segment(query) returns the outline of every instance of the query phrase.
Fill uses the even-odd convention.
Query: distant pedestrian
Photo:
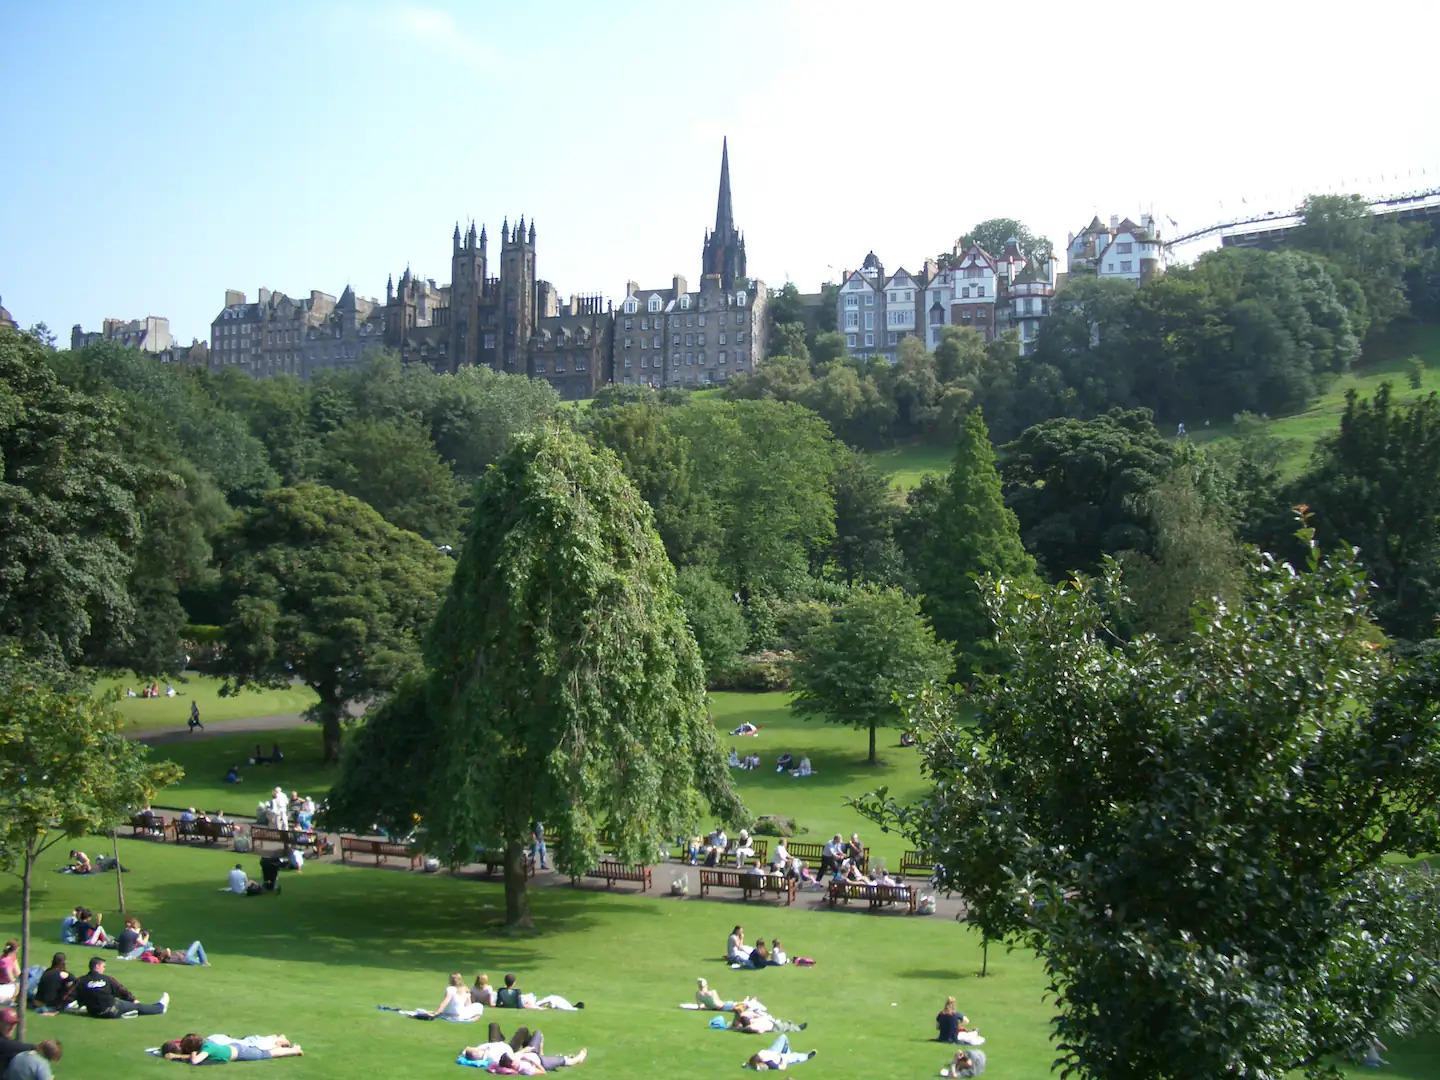
[[[200,715],[198,707],[198,703],[192,700],[189,720],[188,725],[188,731],[192,733],[197,729],[204,730],[203,725],[200,719]]]

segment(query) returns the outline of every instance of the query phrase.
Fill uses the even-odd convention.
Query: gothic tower
[[[448,354],[451,371],[478,362],[480,343],[480,305],[486,274],[486,247],[483,235],[478,238],[473,222],[463,238],[457,223],[453,237]]]
[[[502,241],[500,287],[500,330],[497,352],[497,368],[508,372],[528,373],[528,348],[536,323],[535,227],[532,220],[527,233],[523,215],[516,227],[510,231],[507,220],[502,226]]]
[[[702,276],[718,275],[725,290],[731,290],[736,279],[746,277],[746,264],[744,240],[734,226],[728,163],[728,138],[722,142],[722,157],[715,229],[706,235],[702,259]]]

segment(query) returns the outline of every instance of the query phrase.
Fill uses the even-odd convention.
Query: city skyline
[[[1153,210],[1185,231],[1253,210],[1285,210],[1309,191],[1393,192],[1440,185],[1440,92],[1426,76],[1422,52],[1440,18],[1423,4],[1392,4],[1386,25],[1293,25],[1285,16],[1221,3],[1190,19],[1123,2],[1020,21],[1002,11],[927,12],[912,19],[881,17],[871,5],[739,2],[718,13],[558,3],[538,15],[466,5],[309,4],[296,10],[155,4],[123,15],[97,4],[10,12],[1,52],[12,136],[30,163],[0,181],[0,230],[7,254],[0,297],[23,326],[43,320],[65,341],[72,323],[97,328],[105,317],[168,316],[176,342],[204,339],[228,289],[383,296],[386,277],[405,270],[446,283],[452,227],[535,221],[543,274],[563,295],[599,293],[619,304],[627,278],[647,284],[696,273],[695,254],[712,217],[722,138],[728,136],[736,221],[745,229],[750,276],[812,291],[876,251],[889,268],[915,270],[981,219],[1010,215],[1049,237],[1057,250],[1093,217]]]

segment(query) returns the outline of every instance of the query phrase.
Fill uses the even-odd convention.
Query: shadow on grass
[[[531,889],[530,901],[539,932],[514,934],[504,931],[504,886],[438,876],[439,888],[415,889],[417,873],[376,873],[374,868],[313,866],[301,873],[283,872],[279,878],[281,893],[250,896],[221,895],[226,873],[237,862],[258,881],[260,874],[257,856],[218,852],[210,857],[194,852],[196,880],[178,882],[144,892],[137,888],[130,906],[160,944],[177,947],[199,938],[222,964],[227,955],[282,958],[292,961],[388,968],[409,973],[417,969],[453,970],[457,963],[484,968],[523,969],[555,959],[545,945],[546,932],[586,932],[624,912],[625,898],[563,888]],[[136,846],[121,844],[123,863]],[[222,925],[216,926],[217,903]]]

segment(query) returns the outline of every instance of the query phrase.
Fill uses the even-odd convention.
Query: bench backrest
[[[701,869],[702,884],[726,887],[742,887],[741,872],[730,870]]]

